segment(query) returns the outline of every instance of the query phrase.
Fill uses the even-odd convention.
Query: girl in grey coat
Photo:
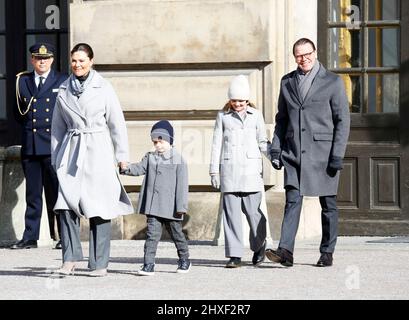
[[[225,106],[223,110],[218,113],[214,130],[210,169],[211,182],[213,187],[220,189],[223,194],[223,216],[225,240],[226,245],[225,250],[226,257],[230,258],[226,266],[228,268],[240,267],[243,253],[242,212],[246,215],[250,228],[250,247],[254,253],[252,261],[256,267],[264,261],[264,255],[266,244],[266,219],[260,208],[264,185],[262,177],[262,152],[268,157],[267,148],[268,144],[263,116],[249,101],[250,90],[247,78],[241,75],[234,78],[230,85],[228,93],[229,101]]]
[[[107,274],[110,246],[111,219],[121,215],[134,213],[131,202],[120,182],[117,172],[117,165],[124,166],[129,159],[127,131],[122,110],[112,86],[91,68],[93,63],[93,52],[90,45],[79,43],[71,51],[72,75],[60,86],[53,115],[51,134],[52,163],[57,173],[59,184],[58,197],[54,209],[61,216],[63,267],[57,271],[62,274],[73,273],[77,262],[83,260],[79,231],[80,217],[88,218],[90,222],[89,268],[93,271],[90,276],[103,276]]]
[[[182,231],[182,220],[187,211],[188,205],[188,170],[185,161],[173,146],[173,128],[168,121],[163,120],[158,122],[152,127],[151,134],[152,141],[156,150],[155,152],[148,152],[139,163],[130,164],[126,169],[121,171],[122,174],[134,176],[145,175],[139,196],[138,207],[137,212],[147,216],[147,237],[144,248],[144,264],[137,274],[149,276],[154,274],[155,258],[157,247],[162,234],[162,229],[163,225],[167,228],[175,244],[179,258],[177,272],[180,273],[187,273],[191,266],[187,241]]]

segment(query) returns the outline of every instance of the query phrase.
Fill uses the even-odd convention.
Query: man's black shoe
[[[37,248],[37,241],[35,240],[21,240],[11,246],[10,249],[24,249]]]
[[[235,257],[230,257],[230,259],[226,265],[225,267],[228,268],[237,268],[241,266],[241,258]]]
[[[277,250],[267,249],[266,251],[266,255],[269,260],[276,263],[279,263],[284,266],[289,267],[293,266],[293,256],[291,252],[283,248],[279,247]]]
[[[62,249],[62,244],[60,239],[56,244],[54,248],[55,249]]]
[[[263,244],[261,247],[258,251],[254,252],[252,260],[253,265],[255,266],[259,266],[265,259],[265,254],[266,242],[265,240]]]
[[[322,253],[319,260],[318,261],[316,265],[318,267],[327,267],[332,266],[333,262],[333,260],[332,253]]]

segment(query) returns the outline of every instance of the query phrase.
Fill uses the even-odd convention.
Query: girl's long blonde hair
[[[228,113],[231,109],[230,99],[224,106],[222,110],[224,111],[222,112]],[[253,103],[249,101],[247,102],[247,106],[249,106],[253,108],[257,109],[254,103]]]

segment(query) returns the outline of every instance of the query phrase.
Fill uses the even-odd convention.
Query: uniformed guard
[[[68,75],[59,73],[51,68],[54,58],[55,47],[47,43],[37,43],[29,48],[31,55],[31,63],[34,68],[33,72],[24,71],[16,75],[16,93],[17,107],[15,111],[17,121],[22,124],[22,143],[21,156],[23,169],[26,181],[26,196],[25,229],[22,239],[10,247],[14,249],[36,248],[39,237],[40,225],[43,204],[42,199],[42,193],[44,188],[51,237],[56,241],[58,240],[54,227],[56,220],[59,233],[60,231],[59,217],[53,211],[58,191],[58,182],[56,174],[51,164],[51,124],[53,109],[60,84],[67,79]],[[61,249],[61,244],[59,240],[54,248]]]

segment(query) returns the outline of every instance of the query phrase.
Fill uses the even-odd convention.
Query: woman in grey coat
[[[52,163],[57,173],[60,186],[54,210],[61,215],[63,266],[57,271],[62,274],[72,274],[77,262],[83,259],[79,231],[80,216],[90,219],[89,267],[92,271],[90,276],[103,276],[107,274],[110,248],[111,219],[121,215],[134,213],[131,202],[119,180],[117,166],[124,167],[128,160],[128,139],[123,113],[116,95],[111,85],[92,69],[93,59],[93,51],[89,45],[82,43],[75,45],[71,52],[72,75],[60,86],[53,115],[51,135]]]
[[[266,244],[266,219],[260,207],[264,185],[262,175],[262,153],[269,157],[267,150],[267,139],[264,120],[262,115],[249,101],[250,90],[247,78],[240,74],[232,80],[228,93],[229,100],[222,111],[217,114],[214,130],[210,169],[211,182],[213,187],[220,189],[223,194],[223,214],[225,241],[225,255],[231,259],[227,262],[226,268],[235,268],[240,266],[243,253],[242,212],[246,215],[250,228],[250,248],[254,252],[252,262],[256,267],[263,262]]]

